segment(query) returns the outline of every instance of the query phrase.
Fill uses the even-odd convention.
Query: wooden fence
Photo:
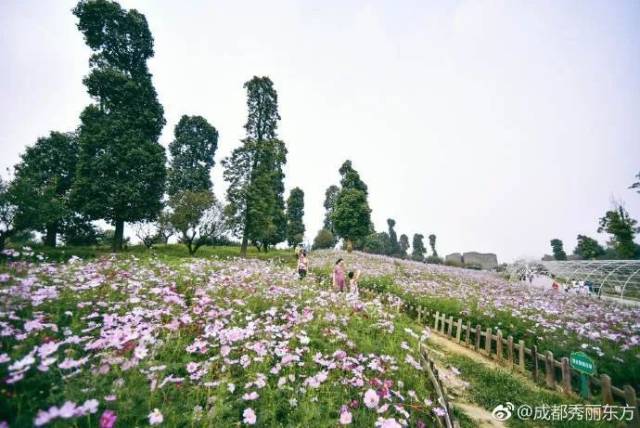
[[[433,332],[495,360],[501,364],[524,373],[529,372],[536,383],[544,383],[548,388],[556,390],[560,389],[565,395],[573,395],[580,374],[570,366],[568,357],[564,357],[559,361],[554,358],[552,352],[538,350],[536,345],[531,348],[526,347],[524,341],[520,339],[516,344],[512,336],[503,337],[502,333],[499,329],[485,328],[479,324],[474,326],[468,321],[438,313],[430,313],[422,307],[404,304],[403,309],[416,317],[419,322],[429,324],[429,318],[433,318]],[[638,400],[635,389],[628,384],[621,388],[612,385],[611,378],[604,373],[599,376],[589,376],[589,399],[595,398],[592,392],[594,388],[600,390],[600,399],[603,404],[613,405],[617,400],[634,409],[634,418],[630,425],[636,427],[640,427],[640,416],[638,412]]]
[[[421,360],[421,366],[424,368],[433,387],[433,395],[434,401],[440,405],[445,412],[445,414],[441,416],[436,415],[436,419],[440,427],[445,428],[459,428],[459,424],[453,414],[453,408],[447,397],[445,386],[444,388],[439,377],[437,369],[433,361],[428,354],[427,350],[423,347],[420,341],[418,345],[418,350]]]

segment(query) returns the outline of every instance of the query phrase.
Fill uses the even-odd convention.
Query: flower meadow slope
[[[542,350],[552,350],[557,357],[566,356],[573,351],[584,351],[597,361],[601,372],[610,374],[618,385],[629,383],[640,391],[640,307],[626,306],[588,296],[583,296],[511,283],[495,273],[408,261],[361,253],[338,253],[331,251],[314,252],[315,265],[326,273],[338,256],[345,259],[348,269],[363,271],[363,283],[383,283],[387,291],[414,303],[420,303],[432,310],[446,313],[455,317],[459,316],[485,327],[497,327],[519,339],[525,339],[529,346],[535,344]]]
[[[311,278],[299,282],[291,269],[260,260],[179,260],[129,257],[125,258],[108,257],[90,262],[75,260],[62,264],[13,262],[0,269],[0,426],[45,426],[50,425],[101,426],[333,426],[340,425],[396,427],[433,425],[433,415],[443,411],[430,401],[433,396],[414,349],[428,334],[390,310],[392,303],[376,295],[361,298],[331,292],[328,286]]]

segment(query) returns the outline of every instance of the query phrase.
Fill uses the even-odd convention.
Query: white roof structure
[[[640,260],[581,260],[577,261],[553,261],[531,262],[519,261],[510,266],[509,271],[512,281],[529,274],[539,275],[554,275],[559,282],[567,283],[583,281],[586,285],[590,285],[594,294],[613,298],[640,302]]]

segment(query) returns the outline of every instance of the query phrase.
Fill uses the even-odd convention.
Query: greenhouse
[[[580,260],[578,261],[543,261],[531,262],[519,261],[510,266],[509,271],[511,281],[526,281],[533,283],[536,278],[544,277],[551,278],[568,289],[583,289],[586,293],[599,297],[604,297],[640,303],[640,260]]]

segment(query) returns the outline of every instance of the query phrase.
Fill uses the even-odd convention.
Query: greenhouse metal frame
[[[553,274],[561,282],[567,283],[584,281],[593,285],[594,294],[625,300],[640,301],[640,260],[572,260],[564,261],[517,262],[509,269],[512,279],[516,279],[520,276],[531,274]]]

